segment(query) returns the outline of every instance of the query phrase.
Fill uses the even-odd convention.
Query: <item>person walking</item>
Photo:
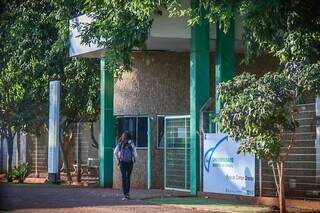
[[[115,157],[118,161],[118,166],[120,167],[122,182],[122,188],[124,196],[123,200],[129,199],[130,197],[130,180],[134,162],[136,161],[137,157],[137,153],[136,148],[130,137],[129,133],[126,130],[121,136],[118,141],[118,143],[116,147],[115,146],[114,155]]]

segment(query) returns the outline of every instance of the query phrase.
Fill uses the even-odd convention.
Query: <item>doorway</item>
[[[169,190],[186,191],[190,191],[190,115],[184,116],[166,116],[164,124],[164,136],[164,173],[165,171],[164,179],[164,183],[165,189]]]

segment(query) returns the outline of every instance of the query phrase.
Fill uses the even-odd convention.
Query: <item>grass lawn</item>
[[[193,197],[166,197],[162,198],[156,198],[146,199],[145,202],[150,204],[167,205],[178,207],[189,208],[201,210],[206,210],[219,212],[234,213],[240,213],[245,212],[247,213],[251,212],[262,213],[273,212],[270,207],[254,205],[241,203],[236,201],[230,201],[218,200],[209,198]],[[287,212],[296,213],[304,213],[311,212],[306,210],[289,208]]]

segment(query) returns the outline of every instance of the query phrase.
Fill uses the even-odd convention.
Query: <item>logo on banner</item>
[[[205,161],[204,166],[206,171],[209,172],[210,168],[210,165],[211,161],[214,161],[212,165],[215,166],[219,166],[221,161],[227,163],[224,165],[228,165],[228,161],[229,163],[231,159],[231,163],[233,162],[233,158],[221,158],[223,159],[212,158],[213,155],[215,151],[219,146],[221,144],[225,141],[228,141],[228,136],[226,136],[217,142],[217,144],[208,150],[206,152],[204,157]],[[224,159],[226,160],[223,160]]]
[[[255,157],[249,154],[239,154],[237,153],[239,145],[234,139],[226,134],[220,133],[209,133],[205,135],[203,151],[204,151],[203,166],[203,187],[204,192],[208,192],[254,196],[255,190]]]

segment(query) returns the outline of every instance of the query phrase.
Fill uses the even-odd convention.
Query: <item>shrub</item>
[[[10,176],[15,179],[18,180],[19,183],[23,183],[25,178],[30,174],[30,169],[31,171],[29,164],[27,163],[23,163],[19,165],[14,167],[14,168],[9,175]]]

